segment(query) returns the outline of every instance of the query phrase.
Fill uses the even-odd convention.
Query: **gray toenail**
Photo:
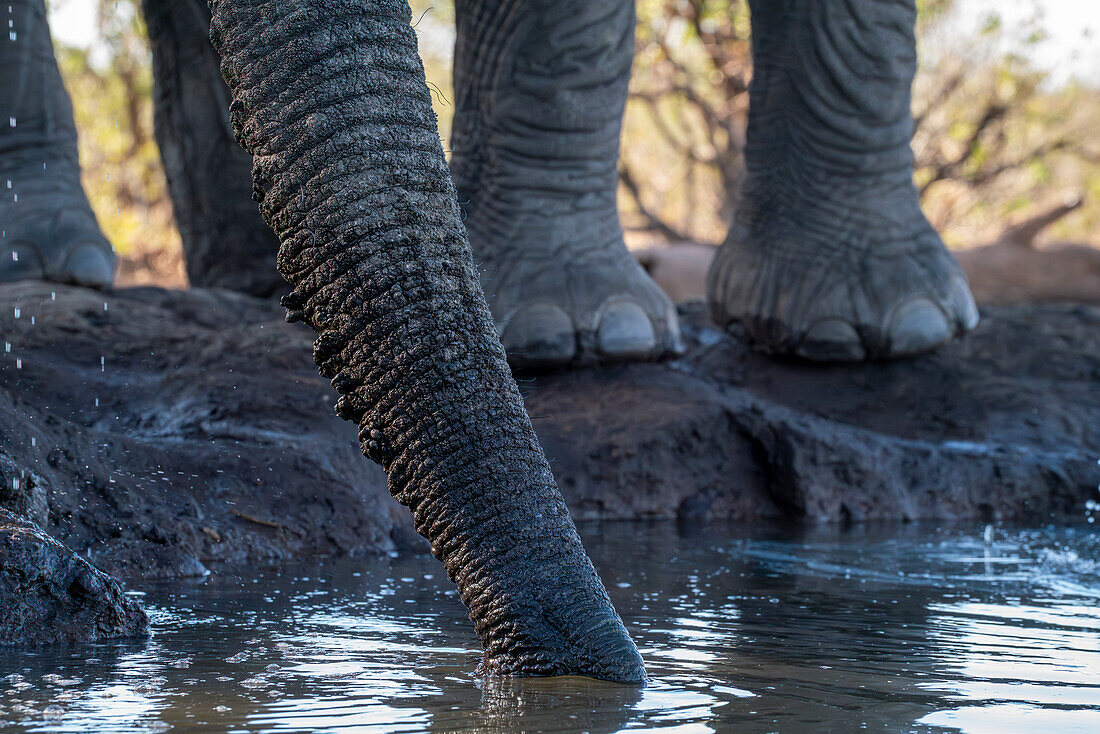
[[[952,300],[959,324],[965,332],[976,327],[979,321],[979,312],[966,280],[963,276],[956,276],[952,286]]]
[[[638,304],[628,301],[616,301],[605,307],[597,333],[597,342],[600,352],[606,357],[625,358],[645,356],[653,353],[656,346],[656,337],[652,323],[646,313]]]
[[[840,319],[831,318],[819,321],[812,325],[797,348],[796,354],[802,358],[817,361],[861,361],[867,356],[859,334],[852,325]]]
[[[544,366],[563,364],[572,360],[576,352],[576,335],[571,319],[563,310],[551,304],[535,303],[520,309],[503,326],[501,340],[512,362],[517,365]]]
[[[66,257],[60,273],[60,277],[76,284],[96,288],[109,286],[113,282],[114,270],[114,256],[107,251],[102,244],[87,242],[73,246]]]
[[[942,309],[926,298],[916,298],[901,305],[894,311],[888,331],[890,349],[892,354],[910,354],[928,350],[950,339],[954,331]]]
[[[673,306],[667,320],[668,338],[668,350],[675,355],[680,355],[684,354],[686,350],[686,346],[683,341],[678,316]]]

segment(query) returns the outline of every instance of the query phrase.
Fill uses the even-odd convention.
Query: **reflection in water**
[[[4,651],[0,659],[0,730],[46,732],[131,731],[552,732],[654,730],[677,732],[765,731],[891,731],[1100,732],[1100,539],[1084,527],[1005,532],[987,544],[980,528],[945,530],[910,525],[836,529],[613,524],[585,528],[586,541],[617,606],[643,651],[653,683],[643,691],[584,679],[478,680],[478,644],[459,601],[434,560],[427,557],[350,559],[284,569],[225,569],[204,581],[149,588],[146,599],[154,621],[155,637],[139,644]]]

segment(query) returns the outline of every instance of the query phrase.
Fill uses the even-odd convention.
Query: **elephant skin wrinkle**
[[[581,675],[630,684],[645,684],[644,665],[582,545],[529,420],[483,295],[444,156],[407,1],[382,0],[365,4],[351,0],[211,0],[211,39],[232,94],[231,119],[238,142],[253,155],[253,185],[263,218],[279,237],[278,270],[293,288],[283,300],[289,320],[302,321],[317,332],[312,358],[339,394],[335,413],[357,426],[361,451],[386,469],[390,494],[412,512],[417,532],[427,538],[457,590],[484,645],[483,673],[526,676]]]
[[[680,361],[522,375],[527,408],[574,519],[746,519],[780,517],[817,522],[943,519],[1042,522],[1080,517],[1100,482],[1100,398],[1094,385],[1100,372],[1100,307],[1060,305],[988,307],[975,334],[934,354],[903,361],[832,367],[771,359],[709,325],[699,304],[680,307],[688,351]],[[274,303],[221,290],[129,289],[108,293],[28,281],[0,287],[0,326],[11,349],[0,354],[0,506],[34,518],[45,531],[110,573],[151,578],[202,574],[219,563],[278,562],[301,557],[427,551],[404,510],[389,496],[383,471],[363,459],[346,425],[331,412],[335,394],[310,365],[311,331],[286,322]]]

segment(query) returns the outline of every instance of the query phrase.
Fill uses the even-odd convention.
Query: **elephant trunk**
[[[392,495],[413,511],[416,530],[426,537],[458,588],[485,646],[484,672],[519,675],[578,674],[631,683],[645,682],[643,665],[582,546],[528,418],[481,291],[439,138],[406,0],[211,0],[213,41],[233,96],[231,118],[239,141],[254,157],[253,179],[262,214],[281,240],[277,267],[294,289],[284,301],[290,320],[302,320],[319,332],[313,358],[340,394],[337,414],[358,424],[362,451],[387,469]]]

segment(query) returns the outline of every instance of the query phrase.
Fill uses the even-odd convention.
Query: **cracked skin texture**
[[[720,325],[740,324],[749,338],[767,351],[821,361],[852,361],[908,355],[932,349],[976,326],[979,315],[962,271],[922,213],[912,177],[910,90],[916,67],[915,10],[914,0],[781,0],[752,1],[754,75],[750,88],[750,114],[745,155],[747,172],[736,221],[710,268],[707,286],[711,316]]]
[[[212,4],[212,38],[233,96],[231,116],[238,139],[254,157],[254,187],[264,218],[280,238],[278,269],[294,289],[284,300],[290,320],[302,320],[317,331],[314,360],[339,393],[338,415],[357,424],[363,452],[387,469],[391,494],[413,512],[416,530],[426,537],[457,587],[485,647],[484,672],[517,675],[577,674],[636,684],[645,682],[644,667],[583,548],[531,426],[479,286],[438,134],[407,2],[215,0]]]
[[[764,350],[828,362],[893,357],[926,351],[974,327],[978,316],[964,276],[922,214],[911,181],[909,90],[915,66],[914,0],[783,0],[752,4],[754,68],[742,206],[712,269],[708,287],[712,315],[720,325],[738,324]],[[495,325],[514,365],[540,366],[658,358],[683,351],[672,303],[626,253],[616,210],[616,160],[633,50],[634,4],[628,0],[458,0],[452,173]],[[235,151],[225,126],[226,92],[215,72],[216,57],[201,36],[208,17],[200,0],[144,0],[157,77],[157,129],[194,285],[223,285],[264,297],[282,289],[271,271],[275,242],[242,199],[239,185],[248,157]],[[0,279],[39,277],[96,286],[109,284],[114,260],[80,189],[70,105],[57,73],[41,0],[15,0],[13,8],[22,41],[9,45],[0,76],[14,88],[12,115],[22,122],[0,138],[0,171],[20,186],[20,202],[0,201],[7,242],[0,254]]]
[[[627,0],[461,0],[455,3],[457,34],[454,69],[455,107],[451,167],[473,249],[501,339],[514,366],[536,366],[653,359],[683,351],[674,305],[626,250],[616,204],[619,141],[634,48],[635,5]]]

